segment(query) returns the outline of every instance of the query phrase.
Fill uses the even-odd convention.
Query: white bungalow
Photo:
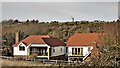
[[[86,59],[91,53],[91,51],[92,49],[100,44],[100,40],[103,35],[102,33],[77,33],[73,35],[68,39],[67,43],[66,47],[67,45],[67,49],[68,53],[67,51],[68,56],[68,60],[72,61],[79,60],[77,61],[81,60],[82,61]]]
[[[66,52],[66,47],[65,43],[60,40],[56,38],[51,38],[47,35],[32,35],[28,37],[19,42],[15,42],[17,43],[13,45],[13,55],[16,57],[21,57],[19,56],[23,57],[27,57],[26,58],[31,55],[33,54],[37,54],[38,59],[39,58],[50,59],[64,59]],[[18,41],[19,37],[17,36],[16,37],[16,41]],[[15,34],[17,35],[19,34]]]

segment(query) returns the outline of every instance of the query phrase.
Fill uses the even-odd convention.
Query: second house
[[[66,47],[67,45],[67,50],[68,60],[73,61],[82,61],[86,59],[91,53],[94,48],[96,48],[97,45],[98,47],[101,43],[101,40],[104,35],[104,33],[76,33],[69,38],[68,39],[67,43]]]

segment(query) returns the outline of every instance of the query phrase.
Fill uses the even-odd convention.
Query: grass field
[[[2,66],[51,66],[53,64],[44,64],[39,62],[31,61],[24,61],[16,60],[12,60],[2,59],[1,61],[0,59],[0,63],[2,63]]]

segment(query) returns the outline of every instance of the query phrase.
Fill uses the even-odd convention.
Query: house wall
[[[19,55],[18,56],[20,55],[27,56],[27,47],[22,43],[21,43],[17,46],[13,47],[13,55],[15,56]],[[25,47],[25,51],[19,51],[19,46],[24,46]]]
[[[88,54],[89,54],[88,48],[90,47],[90,51],[91,50],[94,48],[91,46],[68,46],[68,56],[72,56],[72,48],[83,48],[83,56],[87,55]]]
[[[30,54],[29,50],[30,52],[30,47],[46,47],[51,48],[51,53],[48,53],[52,55],[49,55],[52,57],[66,54],[66,46],[63,46],[51,47],[49,45],[45,44],[31,44],[26,47],[23,43],[21,42],[18,46],[14,47],[13,48],[14,52],[13,50],[13,55],[16,56],[26,56]],[[24,46],[25,46],[25,51],[19,51],[19,46]],[[53,49],[55,49],[55,52],[53,52]],[[45,56],[45,57],[49,57],[50,56]],[[41,57],[43,56],[39,56],[37,57]],[[61,50],[62,47],[62,52]],[[47,50],[48,52],[48,49]]]
[[[30,51],[29,53],[30,50],[29,47],[50,47],[46,44],[31,44],[26,47],[26,45],[25,45],[21,42],[18,46],[14,47],[13,48],[13,55],[21,55],[25,56],[29,55]],[[19,46],[25,46],[25,51],[19,51]]]
[[[53,56],[57,56],[61,55],[66,54],[66,47],[64,46],[59,46],[55,47],[50,47],[52,48],[51,53],[52,58]],[[55,49],[55,52],[53,52],[53,49]],[[62,47],[62,52],[61,50]]]

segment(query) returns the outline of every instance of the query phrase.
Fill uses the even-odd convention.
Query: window
[[[37,54],[39,56],[47,56],[47,47],[30,47],[30,54]]]
[[[80,55],[80,48],[78,48],[78,55]]]
[[[53,49],[53,52],[55,52],[55,49]]]
[[[75,55],[83,55],[83,48],[72,48],[72,54]]]
[[[77,56],[77,48],[75,48],[75,53]]]
[[[90,47],[88,47],[88,51],[90,51]]]
[[[19,46],[19,50],[21,51],[25,51],[25,47],[23,46]]]
[[[37,48],[30,48],[31,50],[31,54],[37,54],[38,56],[39,52],[38,50],[40,49]]]
[[[74,48],[72,48],[72,54],[74,54]]]
[[[79,55],[83,55],[83,48],[81,48],[81,54]]]
[[[61,50],[62,52],[62,47]]]

